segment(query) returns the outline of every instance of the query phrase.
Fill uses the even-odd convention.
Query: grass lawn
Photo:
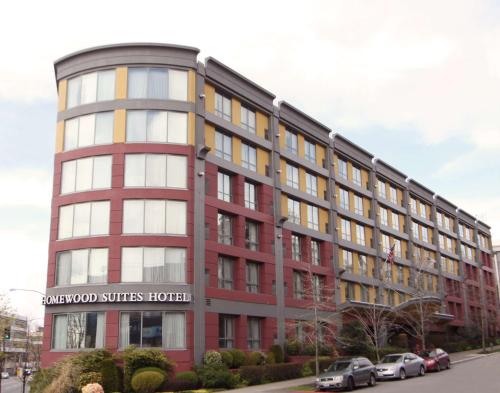
[[[288,390],[292,391],[296,391],[313,392],[315,391],[314,385],[301,385],[297,386],[288,388]]]

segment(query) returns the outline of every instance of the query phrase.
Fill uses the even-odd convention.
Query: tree
[[[0,294],[0,332],[1,336],[0,359],[0,372],[4,371],[4,366],[7,355],[6,350],[6,342],[7,338],[5,335],[6,329],[10,329],[12,318],[12,311],[8,299],[4,295]],[[0,380],[0,393],[1,393],[1,378]]]

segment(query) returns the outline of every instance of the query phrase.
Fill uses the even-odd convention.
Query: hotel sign
[[[107,292],[105,293],[84,293],[53,295],[47,295],[42,298],[42,305],[49,305],[76,304],[107,303],[120,303],[143,302],[168,303],[190,303],[192,299],[191,293],[179,292],[150,292],[146,293],[140,292]]]

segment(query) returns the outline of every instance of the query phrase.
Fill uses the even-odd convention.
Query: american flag
[[[387,255],[386,262],[391,264],[394,263],[395,251],[394,253],[396,244],[395,243],[390,247],[389,252]]]

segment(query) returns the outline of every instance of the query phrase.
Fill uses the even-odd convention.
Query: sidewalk
[[[267,384],[252,386],[238,389],[230,390],[231,393],[253,393],[270,392],[281,389],[291,388],[297,386],[311,384],[315,382],[315,376],[284,381]],[[451,365],[456,364],[488,356],[488,354],[479,354],[481,348],[467,351],[454,353],[450,354]],[[496,350],[500,349],[500,345],[488,349]]]

